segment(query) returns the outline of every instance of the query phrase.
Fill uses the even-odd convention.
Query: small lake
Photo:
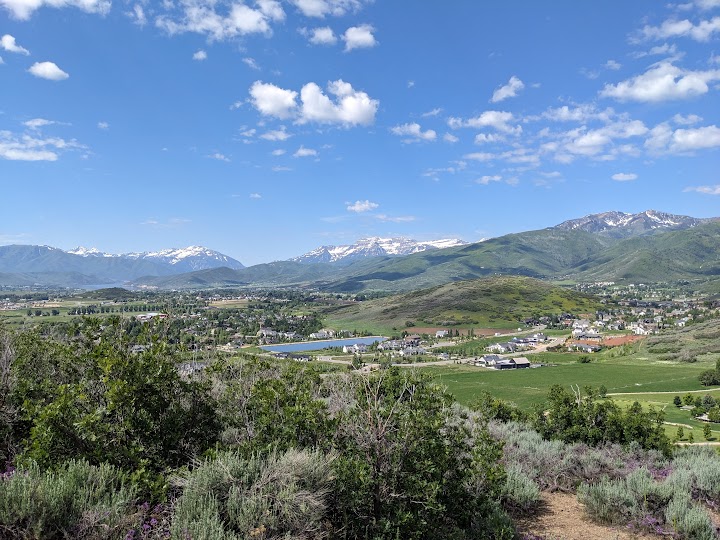
[[[342,347],[348,345],[360,344],[369,345],[389,339],[381,336],[370,336],[366,337],[349,338],[330,340],[322,340],[305,342],[301,342],[261,346],[262,349],[273,352],[282,352],[289,353],[323,349],[333,347]]]

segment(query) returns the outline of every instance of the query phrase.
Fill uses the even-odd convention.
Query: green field
[[[658,362],[636,355],[618,358],[603,358],[599,355],[589,364],[578,363],[576,354],[531,355],[533,361],[543,357],[545,361],[552,361],[559,365],[533,369],[501,371],[465,365],[429,368],[457,399],[461,403],[468,404],[482,392],[486,391],[499,398],[513,402],[522,407],[530,407],[544,401],[550,387],[556,383],[567,388],[571,385],[598,387],[604,385],[609,393],[658,392],[676,392],[682,396],[684,391],[704,389],[698,380],[699,373],[713,366],[706,362],[683,363]],[[669,395],[668,403],[672,400],[673,395]]]

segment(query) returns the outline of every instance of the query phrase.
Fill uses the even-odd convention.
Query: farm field
[[[464,365],[427,368],[444,384],[460,403],[468,404],[482,392],[486,391],[499,398],[513,402],[522,407],[531,407],[544,401],[551,386],[557,384],[567,387],[573,385],[598,387],[604,385],[609,393],[621,393],[631,395],[638,392],[675,392],[682,396],[683,392],[705,389],[698,380],[699,373],[712,367],[710,362],[682,363],[659,362],[635,357],[602,359],[600,355],[590,363],[585,364],[574,361],[578,355],[568,355],[552,354],[552,360],[557,363],[563,357],[567,357],[568,361],[558,365],[533,369],[500,371]],[[667,394],[667,403],[671,403],[674,394]],[[544,361],[551,360],[548,354]],[[532,359],[536,360],[542,355],[538,355]]]

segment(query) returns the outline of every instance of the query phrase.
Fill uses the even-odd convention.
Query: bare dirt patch
[[[539,538],[547,540],[608,540],[659,539],[664,537],[648,534],[638,535],[622,527],[604,526],[593,522],[584,512],[583,506],[577,500],[575,494],[557,493],[543,493],[543,501],[538,511],[533,514],[513,519],[521,535],[533,539]]]

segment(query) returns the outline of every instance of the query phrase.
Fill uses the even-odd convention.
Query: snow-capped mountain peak
[[[183,248],[177,248],[165,249],[153,252],[137,252],[118,254],[111,254],[103,252],[95,248],[88,248],[80,246],[65,253],[85,257],[91,257],[118,258],[130,260],[156,262],[160,264],[176,267],[176,271],[194,271],[224,266],[234,269],[239,269],[244,267],[240,262],[221,253],[202,246],[191,246]]]
[[[683,229],[693,227],[705,221],[701,219],[671,214],[654,210],[648,210],[635,214],[613,211],[589,215],[581,218],[565,221],[554,228],[569,230],[582,230],[588,232],[602,234],[608,236],[623,237],[646,234],[661,230]]]
[[[370,257],[406,255],[432,249],[441,249],[465,245],[464,241],[456,239],[444,239],[432,241],[417,241],[402,237],[387,238],[381,237],[369,237],[358,240],[355,244],[336,246],[322,246],[303,255],[290,260],[305,263],[331,262],[346,261]]]
[[[78,246],[78,247],[72,250],[67,251],[67,253],[80,256],[87,257],[93,256],[102,257],[113,257],[118,255],[109,254],[101,251],[96,248],[87,248],[82,246]]]

